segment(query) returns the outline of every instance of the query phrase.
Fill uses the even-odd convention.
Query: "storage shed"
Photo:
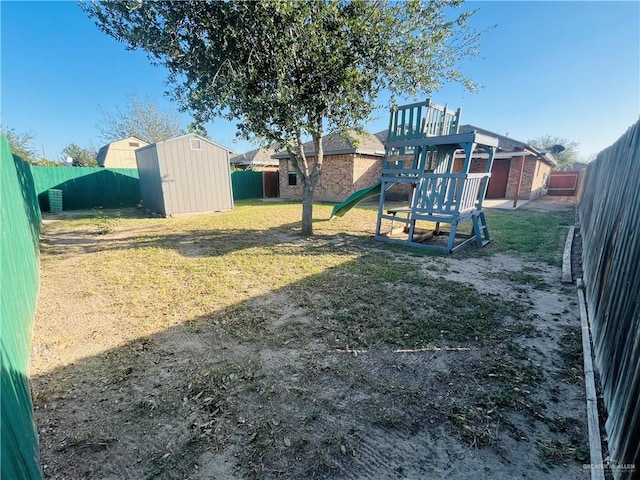
[[[166,217],[186,213],[222,211],[232,210],[234,206],[233,201],[229,160],[229,149],[196,134],[188,134],[144,147],[135,151],[139,174],[141,194],[144,207]]]
[[[101,147],[97,155],[97,162],[100,167],[111,168],[136,168],[136,161],[135,150],[150,144],[136,137],[132,136],[127,138],[112,142]]]

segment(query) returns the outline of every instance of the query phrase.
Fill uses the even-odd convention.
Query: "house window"
[[[129,142],[129,147],[133,147],[138,148],[140,146],[138,142]]]
[[[191,139],[190,140],[190,144],[191,150],[201,150],[201,142],[199,139],[193,138]]]
[[[298,182],[297,181],[297,173],[293,162],[290,158],[287,162],[288,182],[289,187],[290,186],[297,186]]]

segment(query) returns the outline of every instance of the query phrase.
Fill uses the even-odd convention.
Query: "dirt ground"
[[[119,264],[113,251],[148,234],[160,239],[149,248],[174,247],[194,261],[179,282],[205,298],[209,289],[196,286],[200,257],[208,260],[197,239],[164,237],[160,223],[117,226],[100,236],[83,224],[61,229],[57,220],[47,218],[44,223],[41,284],[33,341],[32,384],[45,478],[58,479],[242,479],[311,478],[360,479],[503,479],[524,478],[587,479],[586,413],[579,352],[580,327],[574,287],[560,284],[561,268],[502,254],[449,256],[418,255],[359,237],[343,236],[315,238],[313,247],[350,260],[286,286],[252,282],[257,270],[225,260],[239,298],[219,298],[220,307],[205,314],[193,309],[198,301],[169,306],[173,293],[166,291],[167,311],[159,310],[154,292],[119,284],[130,268],[141,269],[145,263]],[[306,241],[280,231],[260,240],[275,252],[287,248],[296,258],[310,255]],[[437,317],[437,310],[460,312],[456,317],[444,318],[430,342],[414,342],[410,328],[427,328],[405,319]],[[533,211],[573,208],[570,204],[547,200],[526,204]],[[165,279],[146,279],[155,292],[174,281],[169,270]],[[411,270],[411,282],[392,276],[396,266]],[[393,309],[378,308],[380,297],[394,298]],[[483,316],[484,331],[463,329]],[[162,328],[145,327],[162,315]],[[385,333],[382,339],[372,335],[374,327]],[[109,261],[105,272],[92,266]],[[373,274],[379,279],[357,287]]]

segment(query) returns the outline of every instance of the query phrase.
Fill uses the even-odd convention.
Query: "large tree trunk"
[[[297,171],[302,177],[302,229],[301,233],[304,237],[313,235],[313,197],[315,187],[320,177],[323,161],[323,147],[321,142],[322,132],[322,119],[320,116],[316,122],[317,128],[311,133],[315,151],[315,162],[311,166],[306,157],[300,132],[298,132],[297,145],[297,151],[289,150],[290,157],[295,160],[294,164]]]
[[[302,204],[302,229],[301,234],[304,236],[309,236],[313,235],[313,192],[315,185],[310,181],[303,181]]]

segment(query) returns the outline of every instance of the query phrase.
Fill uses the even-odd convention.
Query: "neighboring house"
[[[374,184],[381,176],[387,131],[375,134],[355,135],[359,142],[357,148],[352,141],[334,134],[323,137],[324,161],[322,174],[314,193],[314,199],[321,201],[342,201],[356,191]],[[545,194],[546,183],[550,173],[556,164],[555,158],[549,153],[545,153],[523,142],[471,125],[459,126],[459,133],[474,131],[497,139],[499,144],[495,156],[486,198],[500,198],[530,200]],[[279,176],[281,198],[300,199],[302,194],[301,181],[289,161],[289,155],[285,152],[272,156],[280,161]],[[488,155],[478,148],[473,156],[470,173],[484,172]],[[409,184],[400,184],[393,187],[391,193],[398,199],[406,199],[411,192]],[[461,171],[464,159],[464,154],[456,155],[453,171]],[[313,145],[309,141],[305,146],[305,151],[313,162]]]
[[[279,161],[271,157],[280,151],[275,147],[266,148],[261,147],[242,154],[233,154],[230,158],[231,165],[237,168],[249,170],[264,171],[278,171]]]
[[[324,152],[322,173],[314,192],[314,199],[318,201],[341,201],[356,191],[369,186],[378,181],[381,177],[382,159],[385,152],[384,145],[377,136],[368,133],[362,134],[353,133],[351,139],[333,133],[322,137],[322,143]],[[301,179],[294,169],[287,152],[281,152],[272,157],[279,160],[279,189],[281,198],[290,199],[299,199],[302,195],[302,184]],[[304,146],[305,155],[312,165],[315,160],[315,150],[312,142],[306,142]]]
[[[141,193],[144,207],[166,217],[186,213],[222,211],[234,209],[229,160],[229,149],[196,134],[188,134],[140,148],[135,152],[139,174]]]
[[[135,150],[150,144],[136,137],[132,136],[127,138],[112,142],[100,148],[97,157],[97,162],[100,167],[111,168],[137,168],[136,161]]]
[[[280,151],[277,146],[268,148],[261,147],[247,152],[243,154],[234,154],[230,159],[232,167],[238,169],[262,172],[263,194],[264,198],[277,198],[279,195],[279,176],[278,172],[279,164],[279,160],[271,157]]]
[[[540,197],[546,193],[546,183],[551,171],[557,164],[555,157],[549,153],[544,153],[528,144],[472,125],[462,125],[459,129],[460,133],[475,131],[498,139],[498,146],[491,171],[492,175],[487,190],[486,198],[491,199],[500,198],[530,200]],[[471,167],[471,173],[484,171],[486,164],[486,155],[479,151],[474,155]],[[460,170],[464,158],[456,158],[456,167],[459,162],[460,167],[453,170]]]

